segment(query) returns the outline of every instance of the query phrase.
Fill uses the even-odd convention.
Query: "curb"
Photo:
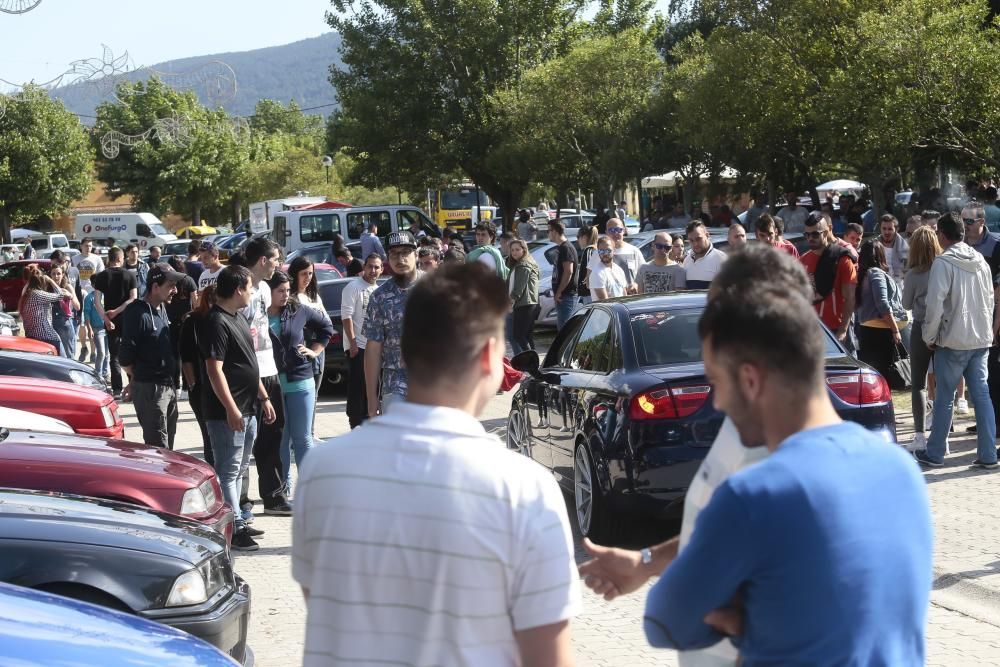
[[[931,603],[970,617],[1000,629],[1000,591],[974,582],[938,568],[934,568],[934,580],[930,598]]]

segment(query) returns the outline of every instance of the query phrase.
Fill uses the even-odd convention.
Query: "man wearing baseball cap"
[[[422,273],[417,270],[416,255],[417,243],[410,231],[398,231],[388,235],[386,244],[388,259],[394,274],[392,278],[373,292],[368,306],[362,333],[367,338],[365,354],[365,381],[368,404],[368,417],[374,417],[383,412],[391,402],[405,398],[407,390],[407,374],[402,364],[401,351],[402,325],[405,305],[410,289]]]
[[[132,302],[123,313],[121,343],[119,354],[120,362],[130,381],[124,392],[133,401],[145,444],[173,449],[178,413],[175,379],[178,360],[169,334],[169,320],[165,306],[177,291],[176,284],[186,276],[175,271],[167,263],[159,263],[149,269],[146,296]]]

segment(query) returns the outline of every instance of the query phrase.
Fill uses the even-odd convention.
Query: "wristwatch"
[[[643,565],[649,565],[652,561],[652,554],[650,548],[644,548],[640,550],[641,561]]]

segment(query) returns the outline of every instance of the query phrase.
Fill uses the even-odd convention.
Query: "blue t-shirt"
[[[84,317],[95,331],[104,329],[104,324],[103,320],[98,312],[94,302],[97,292],[92,290],[85,296],[83,307],[83,313]]]
[[[736,474],[719,487],[699,517],[692,538],[648,594],[644,631],[653,646],[691,649],[711,646],[722,637],[701,620],[711,611],[728,605],[739,593],[745,612],[744,635],[735,639],[745,665],[923,665],[925,652],[924,631],[932,579],[932,528],[925,483],[913,459],[902,450],[851,422],[801,432],[785,440],[767,459]]]

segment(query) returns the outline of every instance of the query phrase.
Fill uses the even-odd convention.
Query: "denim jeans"
[[[107,333],[103,328],[94,330],[94,345],[96,358],[95,361],[95,371],[103,378],[110,376],[110,357],[108,353]]]
[[[939,348],[934,351],[934,368],[936,383],[932,430],[927,442],[927,457],[934,461],[943,462],[946,448],[945,441],[951,421],[955,393],[960,378],[964,376],[975,412],[977,431],[977,448],[978,460],[988,463],[996,461],[996,427],[995,416],[987,384],[987,348],[971,350],[957,350]]]
[[[243,416],[244,431],[235,432],[231,430],[226,420],[206,420],[206,426],[210,436],[215,466],[225,502],[233,508],[235,513],[235,530],[241,530],[246,526],[240,514],[240,492],[241,478],[248,468],[252,445],[256,437],[257,425],[256,416]]]
[[[562,329],[566,323],[570,318],[577,307],[578,297],[575,295],[565,295],[556,305],[557,331]]]
[[[73,319],[61,318],[53,318],[53,325],[60,339],[63,348],[62,352],[65,357],[71,359],[75,359],[76,345],[76,327]]]
[[[294,455],[296,465],[300,470],[307,453],[313,447],[312,434],[312,421],[314,412],[316,396],[314,391],[310,390],[283,394],[285,413],[285,425],[281,442],[280,457],[284,482],[286,489],[291,489],[290,472],[292,450]]]

